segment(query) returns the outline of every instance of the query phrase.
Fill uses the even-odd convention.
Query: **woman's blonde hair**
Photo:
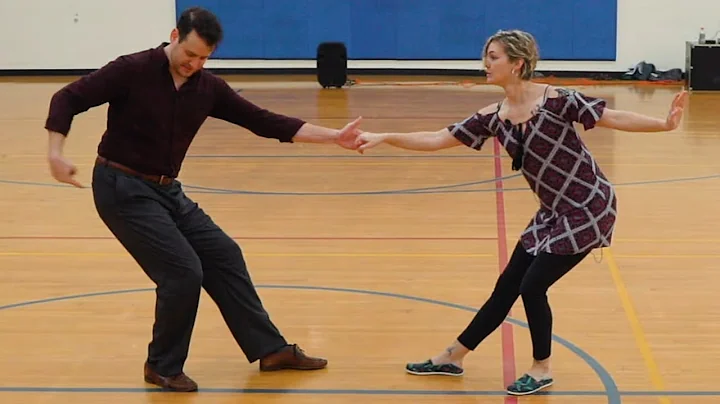
[[[535,38],[529,33],[518,30],[500,30],[486,41],[483,52],[483,58],[487,57],[488,47],[493,42],[498,42],[503,48],[508,57],[510,62],[515,62],[519,60],[524,60],[519,76],[522,80],[530,80],[532,77],[539,58],[539,54],[537,44]]]

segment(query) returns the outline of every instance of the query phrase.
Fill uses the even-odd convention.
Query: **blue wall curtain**
[[[215,12],[225,29],[226,37],[213,57],[219,59],[314,59],[319,43],[337,41],[346,43],[349,59],[446,60],[479,60],[486,37],[501,29],[520,29],[528,31],[537,38],[542,60],[616,60],[617,0],[507,0],[488,2],[476,0],[176,0],[177,16],[186,8],[197,5]]]

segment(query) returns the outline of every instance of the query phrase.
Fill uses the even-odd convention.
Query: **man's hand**
[[[359,117],[353,121],[349,123],[342,129],[338,133],[335,143],[344,148],[352,150],[356,150],[359,145],[356,142],[357,137],[362,133],[358,128],[359,125],[363,117]]]
[[[77,173],[76,167],[71,162],[60,155],[51,154],[48,158],[51,174],[57,181],[69,184],[79,188],[83,188],[85,187],[72,177]]]

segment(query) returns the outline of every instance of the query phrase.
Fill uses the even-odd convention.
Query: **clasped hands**
[[[364,132],[358,128],[358,127],[362,118],[361,116],[338,131],[338,134],[334,142],[345,149],[356,150],[362,154],[365,150],[373,147],[383,142],[384,140],[384,134],[380,134]]]

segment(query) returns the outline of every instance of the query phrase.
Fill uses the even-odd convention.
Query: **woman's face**
[[[492,41],[489,45],[485,56],[483,60],[485,67],[487,78],[487,82],[499,85],[510,82],[514,78],[518,77],[519,70],[522,62],[510,62],[509,58],[505,51],[504,47],[496,41]]]

